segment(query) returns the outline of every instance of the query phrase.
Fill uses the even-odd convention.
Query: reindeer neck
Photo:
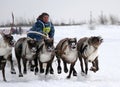
[[[8,45],[6,41],[2,38],[0,40],[0,48],[4,48],[8,47]]]

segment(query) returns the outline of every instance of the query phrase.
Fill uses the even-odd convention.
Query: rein
[[[48,35],[46,35],[40,32],[32,31],[28,31],[27,34],[31,33],[38,34],[44,37],[49,39]]]

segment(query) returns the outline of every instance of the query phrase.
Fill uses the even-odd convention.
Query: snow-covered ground
[[[100,26],[96,26],[94,30],[90,30],[87,25],[82,25],[84,26],[63,26],[55,27],[55,46],[58,42],[58,41],[64,38],[69,37],[76,37],[77,39],[78,40],[83,37],[90,36],[101,36],[104,40],[99,49],[99,65],[100,69],[98,72],[94,73],[90,71],[89,71],[87,76],[83,76],[81,75],[80,64],[79,59],[77,62],[75,66],[76,69],[78,73],[78,76],[76,77],[71,76],[71,78],[70,79],[66,79],[67,74],[63,72],[61,73],[63,74],[57,74],[57,66],[56,57],[53,63],[54,71],[54,75],[50,75],[46,76],[43,74],[34,75],[34,73],[28,70],[28,73],[23,77],[19,78],[18,75],[18,69],[16,65],[15,68],[17,73],[16,75],[12,75],[10,72],[10,68],[9,63],[7,63],[6,70],[6,76],[7,82],[2,81],[2,74],[0,70],[0,87],[120,87],[120,50],[120,26]],[[14,35],[15,39],[17,40],[18,38],[26,36],[27,35],[21,35],[23,36],[18,35]],[[13,55],[15,63],[16,61],[14,54],[14,50],[13,52]],[[88,65],[91,66],[91,64]]]

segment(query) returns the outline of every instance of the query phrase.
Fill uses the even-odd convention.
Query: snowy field
[[[6,70],[6,76],[7,82],[4,82],[2,77],[2,73],[0,70],[0,87],[120,87],[120,47],[120,26],[96,26],[94,30],[90,30],[87,25],[82,25],[84,26],[67,26],[55,27],[55,47],[59,40],[60,40],[67,37],[76,37],[77,39],[78,40],[83,37],[90,36],[101,36],[104,40],[99,49],[99,66],[100,70],[98,72],[94,73],[90,71],[88,71],[88,75],[87,76],[83,76],[81,75],[80,64],[79,59],[77,62],[75,66],[76,69],[78,74],[77,77],[70,76],[72,77],[70,79],[66,79],[67,74],[63,72],[61,73],[63,74],[57,74],[57,66],[56,57],[53,63],[54,71],[55,71],[53,75],[48,74],[46,77],[44,74],[37,73],[39,74],[35,75],[34,74],[34,73],[28,70],[27,74],[20,78],[18,77],[18,70],[17,66],[15,66],[16,71],[17,73],[14,75],[13,76],[10,72],[10,68],[9,63],[7,63]],[[17,40],[21,37],[26,37],[26,35],[24,33],[22,36],[18,35],[14,35],[15,39]],[[14,51],[13,50],[14,64],[16,65],[16,59],[14,55]],[[89,64],[89,68],[91,65],[92,64]]]

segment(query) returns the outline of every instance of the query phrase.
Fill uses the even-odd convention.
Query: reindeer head
[[[38,41],[37,41],[33,39],[29,39],[27,40],[28,46],[29,48],[32,53],[36,53],[38,44]]]
[[[50,52],[54,50],[54,40],[52,38],[46,39],[48,38],[44,39],[45,46],[48,52],[49,51]]]
[[[69,46],[71,49],[75,49],[77,46],[77,39],[75,38],[68,38],[68,42]]]
[[[103,41],[103,39],[99,36],[94,36],[90,37],[89,41],[90,45],[92,45],[97,48],[100,46]]]
[[[14,46],[15,42],[15,41],[12,35],[10,34],[12,33],[6,34],[2,32],[1,34],[3,38],[3,39],[5,42],[6,43],[11,47]]]

